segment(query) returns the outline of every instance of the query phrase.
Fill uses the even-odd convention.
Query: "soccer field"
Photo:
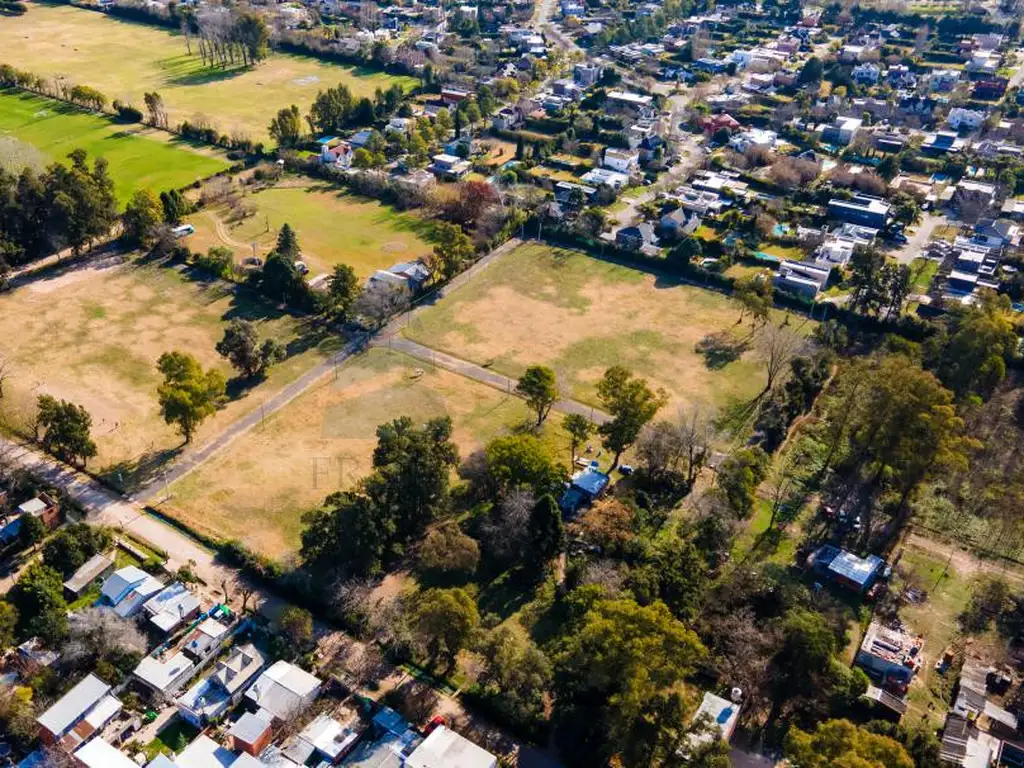
[[[416,79],[323,62],[310,57],[274,54],[253,69],[209,69],[202,66],[198,53],[189,56],[184,37],[156,27],[114,19],[99,12],[67,6],[33,4],[24,16],[3,18],[0,27],[0,62],[47,77],[63,76],[75,83],[89,85],[103,92],[111,101],[117,99],[143,107],[143,93],[157,90],[164,98],[172,124],[204,118],[226,134],[241,133],[261,142],[268,140],[268,124],[279,109],[295,104],[305,111],[319,91],[344,82],[357,97],[372,96],[375,90],[397,83],[409,89],[417,83]]]

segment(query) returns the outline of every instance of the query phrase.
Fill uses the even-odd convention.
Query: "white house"
[[[497,768],[498,762],[497,757],[446,727],[442,725],[435,728],[419,746],[409,755],[404,764],[408,768],[433,768],[443,766],[447,768]]]
[[[179,651],[168,657],[148,656],[143,658],[133,672],[133,677],[147,688],[161,701],[174,695],[194,675],[196,668],[195,662]]]
[[[284,721],[290,719],[313,703],[319,694],[322,684],[320,679],[284,660],[280,660],[264,671],[245,694],[245,698],[254,705],[265,710],[277,720]]]
[[[821,133],[822,141],[829,143],[845,146],[849,144],[853,141],[863,125],[863,120],[858,118],[848,117],[838,117],[833,123],[821,126]]]
[[[70,750],[90,738],[110,721],[122,707],[120,700],[110,694],[111,687],[93,674],[89,674],[36,719],[40,728],[39,735],[41,742],[52,745],[60,743]]]
[[[774,148],[777,140],[777,134],[773,131],[762,129],[752,129],[735,135],[729,140],[729,146],[741,153],[745,152],[751,147],[760,147],[768,149]]]
[[[853,68],[852,75],[855,81],[860,84],[875,85],[879,80],[881,72],[879,66],[873,63],[867,62],[859,65]]]
[[[251,644],[233,647],[227,658],[217,661],[215,672],[197,682],[178,698],[175,703],[179,712],[184,719],[200,729],[212,720],[221,716],[231,707],[239,702],[246,688],[265,667],[266,657]]]
[[[962,129],[971,130],[976,130],[984,123],[986,116],[984,112],[960,107],[953,107],[947,116],[946,121],[948,125],[958,131]]]
[[[139,768],[134,762],[114,747],[101,738],[96,738],[76,750],[74,756],[76,763],[84,768]]]
[[[181,582],[176,582],[162,590],[146,602],[143,606],[144,611],[149,615],[151,623],[165,633],[169,633],[198,614],[200,606],[199,598],[195,595]]]
[[[608,147],[605,152],[603,161],[603,165],[610,169],[627,175],[633,172],[637,168],[639,161],[639,152]]]
[[[960,72],[956,70],[936,69],[929,75],[929,84],[932,90],[941,91],[949,91],[953,89],[960,80]]]

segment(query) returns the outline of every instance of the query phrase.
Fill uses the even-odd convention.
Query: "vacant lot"
[[[172,124],[204,117],[225,133],[244,133],[258,140],[266,140],[269,121],[278,110],[294,103],[306,110],[318,91],[344,82],[356,96],[372,96],[375,90],[397,83],[410,88],[416,81],[324,62],[312,58],[275,54],[253,70],[224,70],[203,68],[195,46],[190,57],[184,37],[156,27],[117,20],[94,11],[65,6],[32,4],[30,12],[20,17],[7,17],[0,26],[0,61],[48,77],[63,75],[73,82],[94,86],[112,100],[118,99],[141,106],[144,92],[157,90],[164,98]]]
[[[753,350],[748,348],[737,360],[707,362],[695,347],[710,334],[724,333],[735,342],[749,336],[749,325],[738,327],[739,306],[723,295],[600,260],[580,253],[530,244],[520,247],[437,305],[419,313],[404,332],[412,339],[516,377],[531,363],[552,366],[566,392],[578,400],[596,405],[595,384],[610,365],[624,364],[668,392],[672,401],[662,414],[671,416],[680,405],[700,403],[717,407],[755,396],[764,385],[764,374]]]
[[[227,406],[202,426],[195,439],[200,443],[318,361],[335,343],[304,336],[302,324],[247,293],[235,293],[221,284],[190,281],[171,268],[145,265],[113,257],[107,260],[54,273],[0,296],[0,352],[14,363],[12,376],[5,384],[3,414],[15,428],[27,428],[38,395],[46,393],[84,405],[93,417],[93,435],[100,452],[90,465],[130,487],[136,471],[150,471],[182,445],[179,436],[160,419],[156,393],[160,378],[154,363],[164,351],[179,350],[194,354],[205,366],[216,366],[230,379],[234,374],[214,349],[230,318],[253,319],[263,337],[273,337],[289,346],[289,358],[273,369],[267,381],[250,390],[228,387],[236,396]]]
[[[253,242],[259,255],[267,254],[274,246],[278,230],[288,222],[298,234],[303,258],[314,276],[328,272],[337,264],[349,264],[362,279],[368,277],[379,269],[427,254],[432,248],[422,239],[432,227],[429,222],[413,214],[401,213],[376,201],[341,193],[325,185],[310,186],[306,181],[297,186],[280,186],[249,194],[242,198],[242,206],[252,207],[252,215],[235,222],[228,206],[223,205],[202,211],[191,219],[197,230],[188,243],[193,250],[205,251],[212,245],[224,245],[233,249],[238,260],[251,255]]]
[[[302,513],[319,505],[329,493],[350,486],[369,472],[377,425],[405,415],[419,422],[438,416],[451,416],[462,458],[467,456],[495,436],[523,425],[529,417],[525,404],[517,398],[397,353],[375,348],[341,366],[335,374],[235,442],[227,450],[171,487],[172,499],[166,510],[190,524],[220,536],[236,537],[265,552],[278,556],[298,547]],[[567,466],[569,442],[553,422],[544,433]]]
[[[108,161],[119,199],[123,203],[138,189],[145,188],[157,191],[184,186],[228,167],[227,159],[206,150],[198,150],[181,141],[169,141],[166,133],[143,128],[139,125],[121,126],[103,118],[53,100],[10,91],[0,91],[0,165],[14,171],[26,166],[41,167],[54,160],[64,160],[73,149],[85,149],[92,159],[102,156]]]

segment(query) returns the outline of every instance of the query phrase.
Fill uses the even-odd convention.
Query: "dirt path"
[[[939,558],[948,558],[951,567],[959,574],[967,576],[981,574],[997,576],[1020,587],[1024,586],[1024,568],[1002,560],[988,560],[982,559],[957,546],[938,541],[918,533],[910,533],[904,543]]]

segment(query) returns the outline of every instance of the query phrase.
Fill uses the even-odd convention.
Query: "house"
[[[133,672],[133,678],[151,691],[157,701],[161,702],[173,696],[195,674],[196,664],[186,655],[179,650],[168,657],[166,651],[158,651],[157,655],[143,657]]]
[[[617,245],[627,250],[640,251],[653,255],[657,253],[658,240],[651,224],[647,223],[642,223],[635,226],[624,227],[617,231],[615,241]]]
[[[110,694],[111,687],[95,675],[90,673],[42,714],[37,719],[40,741],[47,745],[58,745],[70,752],[88,740],[106,725],[121,709],[121,701]]]
[[[17,656],[15,660],[15,664],[20,673],[22,679],[27,679],[36,674],[41,670],[51,667],[60,659],[60,653],[56,651],[45,648],[38,637],[33,637],[17,646]]]
[[[741,153],[745,153],[750,147],[758,147],[766,149],[774,149],[778,137],[776,132],[770,130],[760,129],[752,129],[740,133],[732,137],[729,142],[729,146]]]
[[[709,692],[705,692],[700,705],[692,719],[693,724],[700,724],[703,728],[700,732],[692,735],[688,741],[688,745],[690,749],[715,741],[721,741],[730,742],[736,727],[741,707],[738,702],[731,701]]]
[[[980,206],[983,210],[987,210],[994,204],[997,194],[995,185],[962,179],[953,190],[950,202],[954,209],[959,210],[969,206],[973,207]]]
[[[951,69],[934,69],[929,76],[929,85],[931,89],[935,91],[946,92],[953,90],[956,86],[960,79],[960,71]]]
[[[842,221],[880,229],[884,228],[888,220],[890,209],[889,205],[879,198],[861,194],[857,194],[850,199],[833,198],[828,202],[828,217]]]
[[[326,715],[320,715],[307,725],[283,750],[283,754],[298,765],[314,764],[319,766],[336,764],[352,750],[362,733],[362,729],[358,725],[358,720],[354,718],[345,725]],[[444,762],[433,765],[455,766],[455,763]]]
[[[878,83],[881,73],[880,67],[873,63],[867,62],[858,65],[853,68],[851,73],[853,78],[858,84],[865,85],[874,85]]]
[[[986,78],[975,82],[973,87],[972,96],[976,99],[993,101],[1001,99],[1005,94],[1010,81],[1005,78]]]
[[[90,586],[96,581],[105,578],[113,571],[115,564],[114,559],[102,553],[98,553],[85,562],[63,585],[65,592],[72,601],[76,599]]]
[[[582,200],[581,205],[589,201],[595,196],[597,191],[596,187],[569,182],[562,181],[555,184],[555,198],[558,203],[563,206],[575,206],[577,201]],[[579,190],[579,194],[574,194],[575,190]]]
[[[230,627],[211,617],[205,619],[196,626],[187,637],[181,647],[182,651],[198,661],[206,657],[210,651],[219,646],[229,631]]]
[[[245,699],[252,705],[265,710],[277,720],[283,721],[294,717],[296,713],[305,709],[318,697],[322,683],[321,680],[289,662],[280,660],[264,671],[253,685],[245,692]]]
[[[395,286],[404,290],[411,294],[415,294],[421,291],[430,278],[430,271],[420,259],[396,264],[385,270],[379,270],[367,280],[368,286],[381,285]]]
[[[419,735],[400,714],[384,706],[373,718],[369,731],[345,760],[345,768],[401,768],[406,765],[405,761],[422,741]]]
[[[498,768],[498,758],[492,754],[443,725],[439,725],[427,737],[409,756],[405,762],[406,768],[437,768],[441,766],[445,768]]]
[[[973,110],[960,107],[954,107],[949,112],[946,119],[947,124],[955,130],[976,130],[983,124],[986,118],[986,114],[978,110]]]
[[[855,663],[863,669],[873,681],[886,691],[900,697],[904,697],[915,674],[922,664],[920,653],[923,642],[923,637],[912,635],[902,630],[884,626],[875,620],[869,625],[863,641],[855,657]]]
[[[863,125],[863,120],[858,118],[848,117],[838,117],[835,121],[821,127],[821,140],[824,142],[844,146],[849,144],[853,141]]]
[[[392,117],[386,125],[384,131],[387,134],[395,134],[408,135],[414,125],[414,121],[412,118],[398,117]]]
[[[73,756],[76,764],[84,768],[138,768],[135,762],[101,738],[96,738],[77,749]]]
[[[965,69],[969,74],[990,77],[995,75],[1000,68],[1001,60],[1000,54],[980,51],[973,54],[970,59],[965,65]]]
[[[903,150],[908,145],[908,137],[901,134],[889,131],[878,131],[872,136],[875,147],[883,151],[897,153]]]
[[[114,572],[105,580],[101,589],[101,596],[104,603],[113,607],[115,613],[122,618],[129,618],[141,610],[144,603],[159,592],[164,586],[163,582],[135,566],[128,566]]]
[[[426,169],[435,174],[438,178],[455,181],[460,179],[467,175],[471,169],[471,165],[468,161],[457,156],[442,153],[432,157],[432,164]]]
[[[966,144],[965,140],[950,132],[937,132],[927,134],[921,146],[922,151],[928,154],[938,155],[953,154],[959,153],[965,148]]]
[[[831,267],[809,262],[784,260],[780,263],[778,271],[773,280],[773,285],[776,289],[813,298],[827,285],[831,272]]]
[[[606,102],[606,106],[609,111],[614,111],[631,110],[643,112],[651,109],[653,104],[653,97],[619,90],[612,90],[607,93]]]
[[[703,117],[699,122],[701,128],[708,134],[714,134],[720,130],[724,129],[731,133],[740,129],[741,125],[738,121],[726,112]]]
[[[252,644],[234,647],[226,658],[217,660],[215,671],[192,686],[175,701],[176,707],[183,718],[198,728],[202,728],[211,721],[223,715],[240,701],[246,688],[265,667],[267,658]]]
[[[60,523],[60,507],[58,502],[46,493],[40,493],[37,497],[25,502],[17,507],[13,514],[0,518],[0,544],[12,541],[20,535],[21,525],[26,516],[39,518],[50,531]]]
[[[322,164],[336,167],[343,170],[350,170],[354,149],[350,142],[339,141],[332,146],[322,145],[320,158]]]
[[[586,88],[595,85],[601,78],[603,74],[603,69],[599,64],[592,62],[576,63],[573,72],[573,79],[581,86]]]
[[[630,151],[608,147],[605,151],[603,161],[603,165],[607,168],[627,175],[633,172],[637,168],[639,160],[639,153],[635,151]]]
[[[583,507],[589,505],[603,494],[610,481],[609,475],[600,471],[594,463],[573,475],[559,502],[559,506],[564,513],[570,515],[575,514]]]
[[[262,712],[246,712],[232,725],[229,731],[232,746],[234,750],[255,756],[259,755],[269,744],[273,734],[272,719]]]
[[[504,107],[495,114],[492,119],[492,124],[495,129],[500,130],[513,130],[517,128],[522,124],[523,120],[522,114],[517,109],[510,107]]]
[[[150,622],[165,634],[169,634],[184,623],[198,615],[200,608],[200,600],[181,582],[176,582],[166,587],[151,598],[143,605],[143,609],[149,617]]]
[[[675,238],[692,234],[700,226],[701,220],[699,216],[689,213],[684,208],[678,208],[661,216],[659,223],[659,228],[666,237]]]
[[[713,75],[727,72],[732,62],[710,57],[703,57],[692,63],[692,68],[697,71],[706,72]]]
[[[1021,241],[1021,234],[1020,227],[1007,219],[995,219],[987,218],[979,221],[975,226],[974,232],[975,240],[982,239],[986,245],[992,247],[1019,246]]]
[[[235,754],[204,734],[195,739],[183,750],[173,758],[173,764],[178,768],[230,768],[236,764],[237,758]]]
[[[617,192],[628,185],[630,176],[624,173],[606,168],[594,168],[589,171],[579,179],[590,187],[599,187],[603,185],[607,185]]]
[[[456,104],[469,98],[472,94],[468,91],[460,89],[448,87],[441,88],[441,101],[447,105]]]
[[[863,558],[831,545],[823,545],[808,558],[808,564],[814,572],[832,582],[860,593],[867,592],[883,574],[885,563],[880,557],[873,555]]]
[[[990,742],[976,726],[963,717],[950,713],[945,720],[939,754],[940,760],[945,764],[959,765],[965,768],[984,768],[992,764],[994,757]]]

